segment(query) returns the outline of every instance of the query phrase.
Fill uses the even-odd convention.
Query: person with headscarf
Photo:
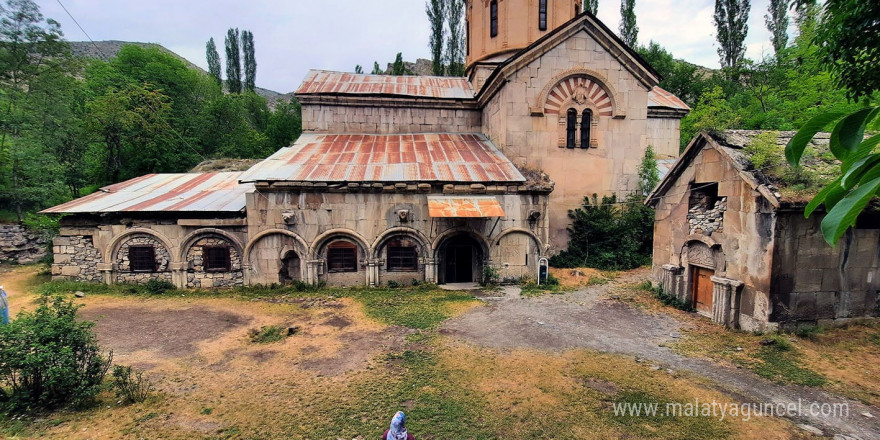
[[[382,440],[414,440],[414,436],[408,433],[405,426],[405,422],[406,416],[402,411],[398,411],[391,420],[390,428],[383,434]]]
[[[9,324],[9,305],[7,295],[5,291],[1,285],[0,288],[0,324]]]

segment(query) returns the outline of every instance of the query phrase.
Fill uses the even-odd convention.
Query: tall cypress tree
[[[241,93],[242,89],[241,72],[241,65],[239,45],[240,34],[238,29],[229,28],[225,42],[227,88],[229,93]]]
[[[372,71],[371,74],[375,75],[379,75],[384,74],[384,72],[377,61],[374,61],[374,66]]]
[[[222,85],[221,68],[221,62],[213,37],[209,39],[206,45],[206,55],[209,73],[210,75],[218,85]]]
[[[635,0],[621,0],[621,20],[619,28],[619,33],[622,40],[630,47],[636,47],[637,43],[638,29],[635,12],[634,10]]]
[[[241,32],[241,47],[243,56],[244,68],[244,89],[251,92],[255,91],[255,81],[257,65],[255,57],[255,46],[252,32],[246,30]]]
[[[721,67],[730,71],[735,76],[735,71],[743,62],[745,51],[744,41],[748,31],[747,21],[750,10],[750,0],[716,0],[715,7],[714,21],[716,26],[717,34],[716,38],[719,43],[718,51]]]
[[[598,0],[584,0],[583,9],[593,14],[594,15],[596,15],[598,11]]]
[[[444,26],[445,16],[445,0],[428,0],[426,3],[426,13],[428,17],[431,31],[429,39],[429,45],[432,56],[432,71],[434,75],[441,76],[444,74],[443,55],[444,36],[445,32]]]
[[[446,59],[448,67],[447,75],[452,76],[464,76],[464,66],[465,42],[464,33],[465,33],[463,20],[465,7],[465,0],[450,0],[446,10],[447,14],[448,36],[446,47]]]
[[[788,13],[787,9],[788,3],[786,0],[771,0],[768,9],[769,14],[765,14],[765,23],[771,34],[771,40],[774,50],[777,55],[787,46],[788,38],[787,30],[789,23]]]

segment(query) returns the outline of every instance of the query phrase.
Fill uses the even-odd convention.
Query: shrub
[[[8,325],[0,326],[0,404],[7,412],[13,412],[54,409],[68,405],[80,405],[92,399],[100,390],[101,384],[109,368],[112,354],[103,355],[92,329],[94,323],[76,320],[78,306],[60,297],[52,298],[42,297],[35,312],[23,312]]]
[[[681,300],[674,295],[666,292],[660,287],[654,287],[650,281],[646,281],[638,286],[639,289],[652,292],[657,299],[661,301],[665,305],[689,312],[694,312],[695,310],[689,302]]]
[[[394,280],[389,280],[387,283],[387,287],[393,289],[400,288],[401,286],[402,285],[398,282]]]
[[[149,294],[158,295],[164,294],[167,291],[171,290],[175,290],[176,288],[173,284],[165,280],[154,279],[150,279],[144,286]]]
[[[249,332],[251,341],[255,343],[268,343],[282,341],[285,337],[285,332],[281,327],[275,326],[262,326],[259,330],[255,329],[251,329]]]
[[[484,265],[482,273],[482,285],[490,287],[498,285],[500,281],[500,275],[498,269],[494,267],[489,265]]]
[[[151,382],[145,377],[141,371],[133,371],[132,367],[118,365],[113,368],[112,376],[113,380],[113,386],[117,397],[122,399],[126,403],[134,403],[143,402],[150,394],[154,390]]]

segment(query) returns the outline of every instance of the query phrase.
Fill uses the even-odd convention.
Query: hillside
[[[90,42],[92,41],[73,41],[69,42],[72,54],[79,57],[98,59],[109,58],[113,58],[124,45],[135,45],[147,48],[157,48],[174,56],[183,61],[191,68],[206,73],[205,70],[185,58],[157,43],[132,42],[112,40]],[[289,99],[292,93],[283,94],[272,90],[256,87],[255,92],[269,101],[270,105],[280,99]]]

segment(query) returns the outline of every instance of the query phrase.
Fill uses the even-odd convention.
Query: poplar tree
[[[444,74],[443,56],[444,50],[443,50],[445,31],[444,27],[445,15],[445,0],[428,0],[426,3],[426,13],[428,17],[431,31],[429,39],[429,46],[432,56],[432,71],[434,75],[441,76]]]
[[[227,33],[225,43],[227,88],[230,93],[241,93],[242,89],[240,53],[239,48],[239,29],[230,28]]]
[[[364,73],[363,68],[362,66],[358,64],[358,65],[355,66],[355,73],[358,74],[362,74]]]
[[[241,47],[243,56],[244,68],[244,89],[252,93],[255,89],[255,82],[257,65],[255,57],[255,48],[253,34],[251,31],[246,30],[241,32]]]
[[[619,33],[622,40],[630,47],[636,47],[637,43],[638,29],[634,8],[635,4],[635,0],[621,0],[621,20],[619,28]]]
[[[465,33],[463,20],[465,7],[465,0],[450,0],[448,7],[446,9],[447,14],[448,38],[446,48],[446,57],[448,68],[447,75],[452,76],[464,76],[464,65],[465,43],[464,33]]]
[[[598,11],[598,0],[584,0],[583,4],[583,8],[584,10],[589,12],[594,15],[596,15]]]
[[[384,72],[377,61],[374,61],[374,66],[372,71],[371,74],[375,75],[379,75],[384,74]]]
[[[401,76],[407,74],[407,70],[403,58],[402,53],[397,53],[394,63],[392,65],[391,75]]]
[[[714,17],[717,33],[716,37],[719,44],[718,53],[720,57],[721,68],[732,71],[741,66],[744,58],[745,50],[744,41],[748,31],[747,21],[750,10],[750,0],[716,0]]]
[[[778,56],[781,51],[787,46],[788,38],[787,29],[789,24],[788,11],[788,2],[785,0],[771,0],[767,10],[769,14],[765,14],[765,23],[771,34],[771,41],[774,48],[774,52]]]
[[[206,45],[206,55],[209,73],[210,75],[218,85],[222,85],[221,68],[221,62],[213,37],[209,39]]]

